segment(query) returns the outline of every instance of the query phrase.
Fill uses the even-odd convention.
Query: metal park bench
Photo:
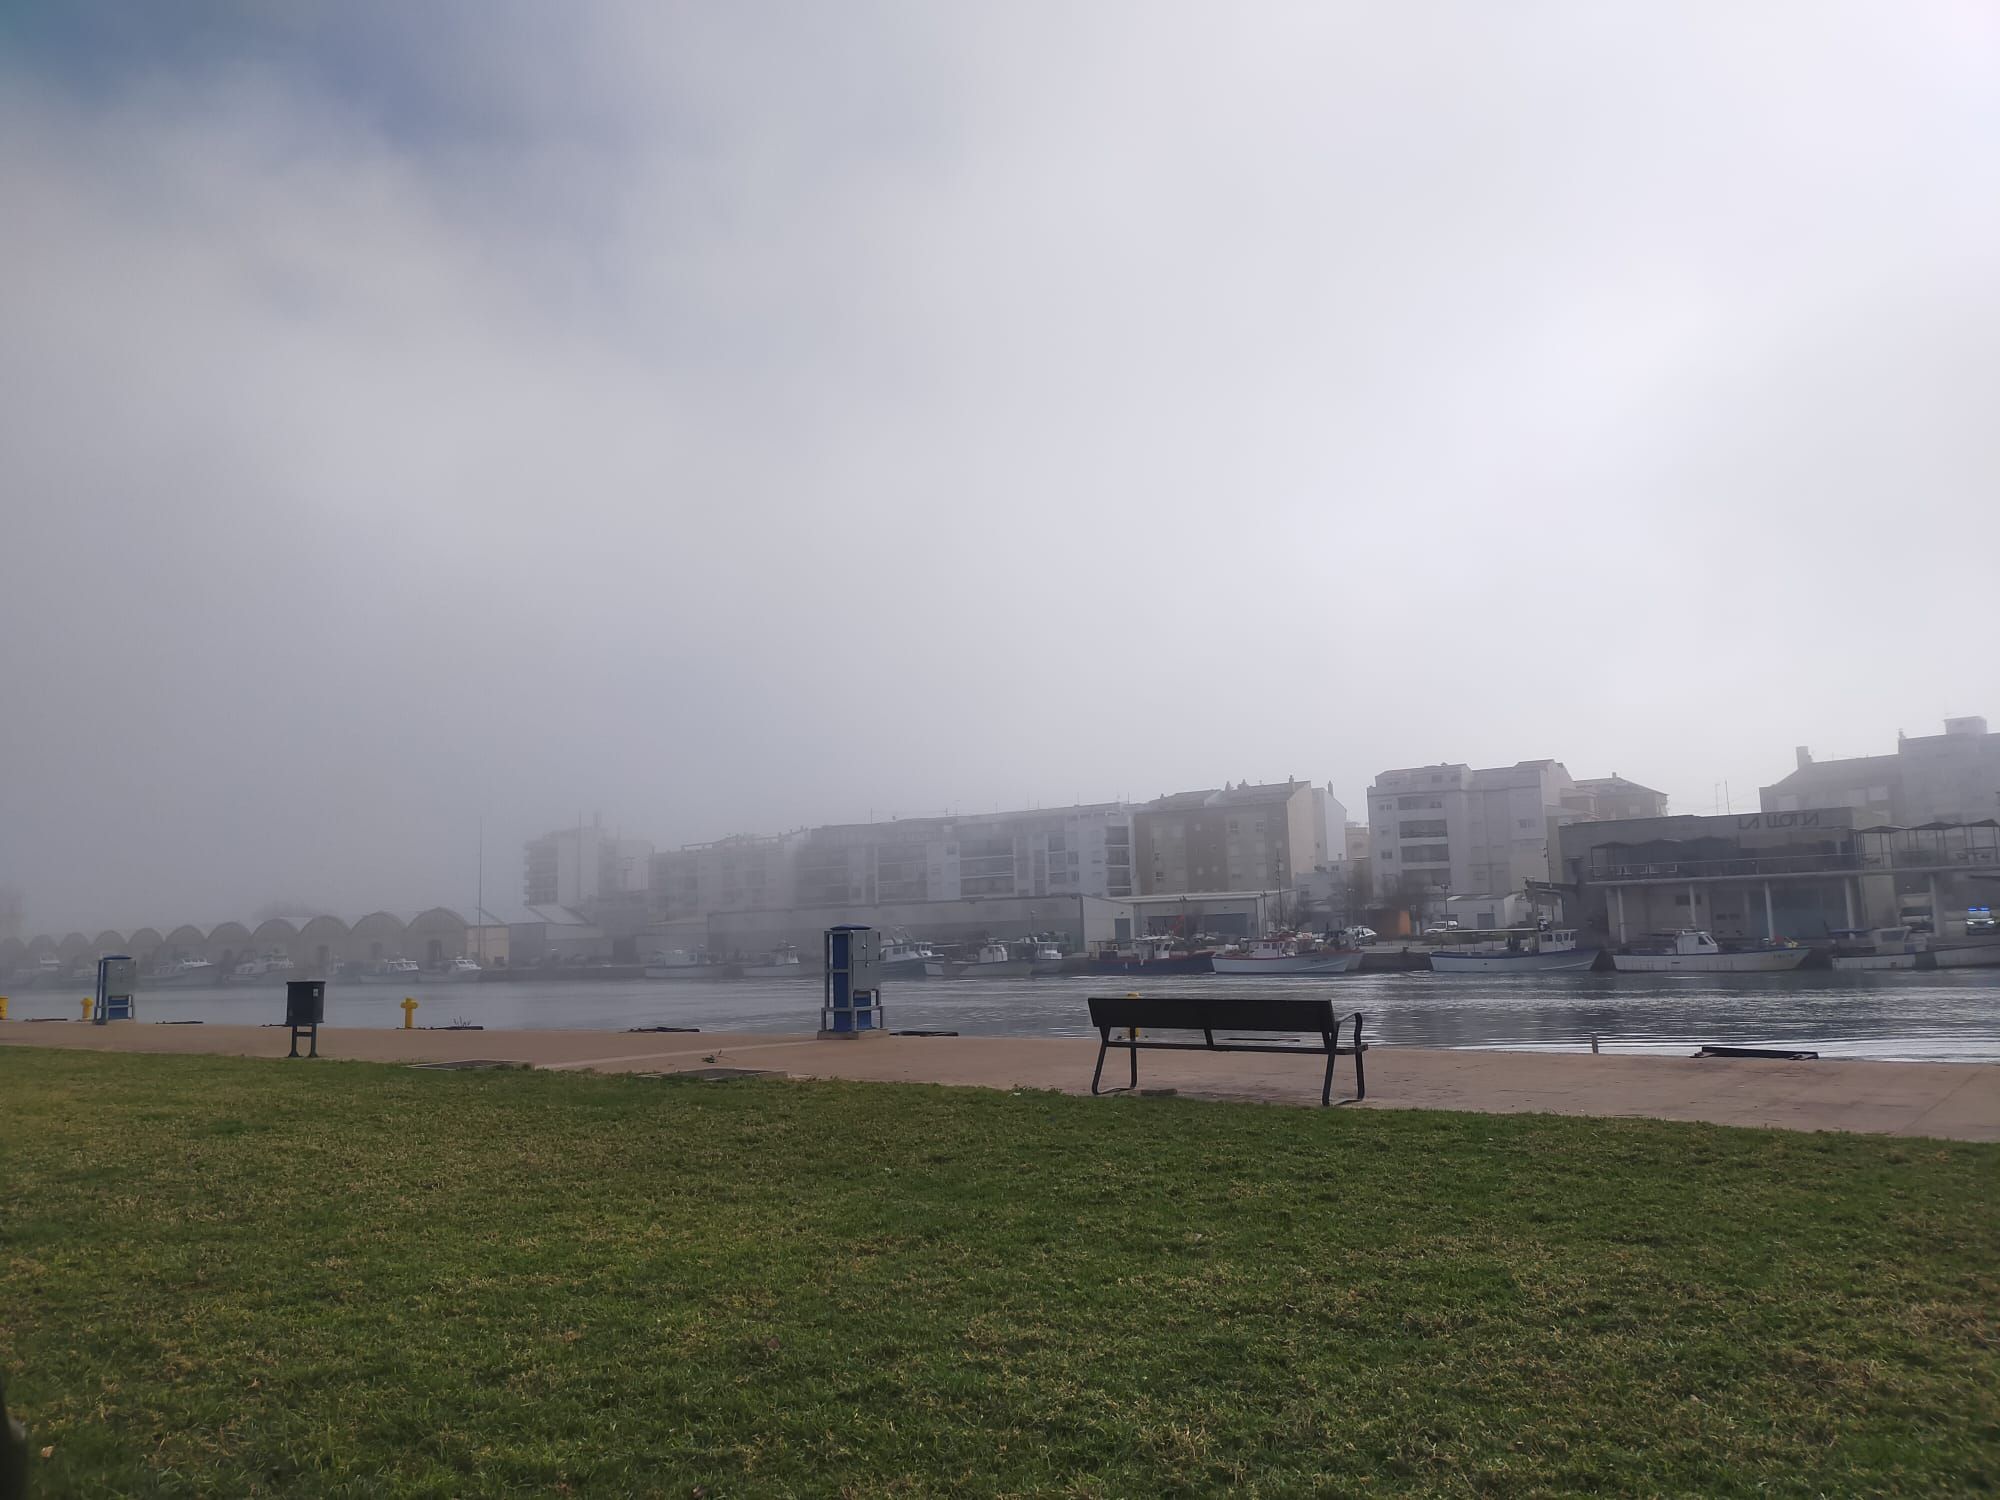
[[[1336,1016],[1331,1000],[1218,996],[1089,997],[1090,1022],[1100,1033],[1100,1047],[1090,1093],[1099,1094],[1106,1055],[1113,1048],[1129,1050],[1131,1062],[1131,1089],[1137,1090],[1137,1053],[1141,1050],[1187,1050],[1323,1055],[1327,1058],[1321,1105],[1330,1105],[1336,1058],[1349,1055],[1355,1059],[1356,1100],[1365,1099],[1363,1014]],[[1216,1038],[1217,1031],[1271,1035],[1304,1035],[1318,1042],[1269,1043]],[[1202,1033],[1202,1041],[1150,1040],[1140,1035],[1143,1028]],[[1342,1027],[1351,1025],[1351,1040],[1342,1044]]]

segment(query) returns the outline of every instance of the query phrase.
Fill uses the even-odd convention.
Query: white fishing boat
[[[1442,974],[1502,974],[1587,971],[1596,963],[1600,950],[1593,947],[1579,947],[1574,929],[1522,929],[1495,931],[1489,939],[1437,948],[1429,955],[1433,971]]]
[[[783,978],[800,976],[804,971],[798,952],[792,945],[783,944],[760,958],[758,962],[742,965],[740,972],[744,978]]]
[[[1054,943],[1031,941],[1018,946],[1017,952],[1029,959],[1031,975],[1041,976],[1058,975],[1063,972],[1064,960],[1061,948]]]
[[[1690,929],[1656,935],[1644,950],[1613,954],[1613,965],[1618,972],[1687,972],[1710,973],[1772,972],[1796,969],[1810,954],[1804,947],[1758,948],[1725,952],[1708,932]]]
[[[877,973],[884,978],[912,978],[925,976],[927,964],[938,961],[938,956],[929,945],[900,934],[886,938],[881,942]]]
[[[280,952],[274,952],[259,958],[249,958],[237,964],[231,972],[230,978],[235,981],[282,981],[290,978],[295,967],[292,958]]]
[[[643,972],[648,980],[701,980],[721,978],[728,966],[711,960],[704,951],[676,950],[651,955]]]
[[[152,986],[170,985],[181,986],[196,986],[216,983],[217,967],[205,958],[181,958],[157,969],[148,982]]]
[[[1832,968],[1844,971],[1915,970],[1925,949],[1925,938],[1899,926],[1890,928],[1842,930],[1833,933],[1834,946],[1830,959]]]
[[[1014,957],[1003,943],[990,942],[981,946],[971,960],[932,959],[925,962],[925,972],[928,977],[953,979],[968,978],[1025,978],[1033,974],[1032,959]]]
[[[452,960],[425,977],[428,983],[456,983],[477,982],[484,972],[482,966],[469,957],[460,957]]]
[[[1933,941],[1931,948],[1932,959],[1938,968],[1986,967],[2000,965],[2000,940],[1988,939],[1974,939],[1962,942],[1956,940],[1941,944]]]
[[[1337,974],[1348,972],[1358,964],[1362,956],[1359,950],[1324,947],[1289,937],[1271,935],[1248,946],[1214,954],[1211,959],[1212,972],[1219,974],[1276,976]]]
[[[414,960],[398,957],[382,961],[375,968],[360,975],[363,982],[412,986],[426,978],[420,965]]]

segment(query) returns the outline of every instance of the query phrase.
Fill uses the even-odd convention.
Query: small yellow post
[[[419,1006],[419,1002],[412,997],[407,997],[400,1003],[404,1014],[403,1029],[413,1029],[414,1025],[413,1017],[415,1011]]]
[[[88,1022],[91,1018],[95,998],[91,996],[84,996],[80,998],[82,1020]]]
[[[8,1013],[8,998],[5,996],[0,996],[0,1021],[6,1021]]]

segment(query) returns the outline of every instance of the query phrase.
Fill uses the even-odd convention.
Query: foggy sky
[[[870,816],[1105,799],[1288,775],[1332,782],[1351,805],[1381,768],[1557,756],[1578,776],[1624,773],[1705,812],[1725,779],[1739,810],[1808,743],[1824,754],[1880,753],[1950,713],[2000,713],[1993,655],[2000,378],[2000,22],[1991,6],[1211,5],[182,5],[130,0],[0,18],[0,497],[0,881],[23,887],[32,929],[237,918],[276,898],[339,911],[471,904],[482,818],[491,902],[518,897],[520,839],[586,815],[663,844]]]

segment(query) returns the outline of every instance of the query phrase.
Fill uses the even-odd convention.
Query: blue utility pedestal
[[[104,956],[98,960],[94,1016],[94,1024],[104,1024],[111,1020],[134,1020],[137,979],[137,964],[135,958],[120,955]]]
[[[841,925],[827,929],[824,935],[824,991],[819,1038],[850,1039],[882,1035],[882,1009],[880,999],[879,933],[864,925]]]

